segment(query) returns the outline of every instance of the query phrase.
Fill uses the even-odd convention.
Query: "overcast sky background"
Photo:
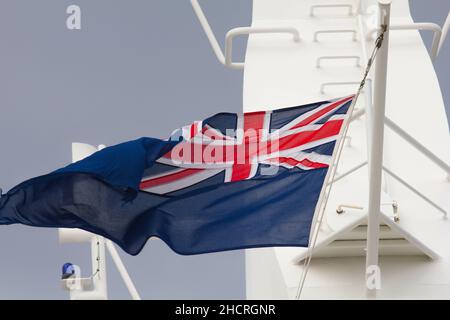
[[[0,0],[0,134],[1,140],[0,163],[0,185],[5,191],[27,178],[46,173],[71,162],[71,141],[110,145],[143,136],[167,137],[173,129],[220,111],[240,112],[242,107],[242,72],[225,68],[217,62],[187,0],[76,0]],[[191,256],[179,256],[160,241],[151,241],[137,258],[121,254],[143,298],[152,299],[234,299],[245,298],[244,251],[237,251]],[[0,226],[0,299],[24,298],[65,299],[69,295],[59,285],[60,266],[67,261],[79,264],[85,271],[90,270],[90,251],[87,245],[59,245],[56,230],[15,226]],[[218,38],[223,39],[227,30],[237,26],[245,26],[251,24],[251,0],[204,0],[202,4]],[[449,0],[411,0],[413,18],[420,22],[431,21],[442,25],[450,8]],[[435,64],[449,115],[450,97],[450,40],[447,40]],[[108,261],[110,298],[130,298],[113,265]],[[82,10],[82,31],[68,31],[65,25],[67,5],[78,4]],[[235,45],[236,59],[243,59],[245,41],[238,38]],[[432,35],[424,33],[424,39],[429,47]]]

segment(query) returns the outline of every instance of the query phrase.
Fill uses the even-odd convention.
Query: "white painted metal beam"
[[[374,85],[374,105],[370,120],[372,127],[371,144],[370,146],[371,150],[369,156],[369,186],[368,217],[367,244],[366,271],[374,266],[378,266],[379,246],[379,229],[381,209],[380,206],[381,201],[382,183],[383,152],[384,124],[386,96],[387,67],[388,59],[389,35],[390,13],[390,0],[379,0],[380,22],[380,29],[385,31],[382,42],[376,57]],[[374,292],[375,288],[368,288],[369,292]],[[367,278],[372,274],[366,273]]]

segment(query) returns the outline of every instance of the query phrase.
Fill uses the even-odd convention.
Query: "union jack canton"
[[[259,174],[269,175],[277,172],[276,165],[287,169],[310,170],[329,167],[333,146],[339,134],[353,95],[327,102],[271,111],[255,112],[241,114],[221,113],[202,121],[197,121],[174,132],[170,139],[183,139],[178,145],[156,161],[155,165],[147,170],[140,186],[141,190],[159,194],[165,194],[192,186],[219,174],[223,174],[223,182],[233,182],[253,178]],[[261,170],[261,166],[271,166],[271,170]]]

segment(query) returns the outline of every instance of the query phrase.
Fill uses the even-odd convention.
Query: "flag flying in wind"
[[[16,186],[0,198],[0,224],[22,224],[41,227],[80,228],[109,238],[130,254],[134,255],[140,252],[148,239],[153,236],[162,239],[176,252],[182,254],[195,254],[243,248],[271,246],[308,246],[312,221],[328,169],[350,105],[354,96],[277,110],[238,114],[220,113],[175,131],[168,140],[142,138],[103,149],[84,159],[48,174],[28,180]]]

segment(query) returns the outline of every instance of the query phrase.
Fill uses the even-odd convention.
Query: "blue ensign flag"
[[[149,238],[153,236],[160,238],[176,252],[182,254],[195,254],[245,248],[272,246],[308,246],[312,221],[328,169],[350,105],[354,96],[278,110],[239,114],[219,113],[203,121],[198,121],[175,131],[168,140],[142,138],[103,149],[82,160],[45,175],[30,179],[16,186],[0,198],[0,224],[21,224],[40,227],[80,228],[109,238],[130,254],[135,255],[140,252]]]

